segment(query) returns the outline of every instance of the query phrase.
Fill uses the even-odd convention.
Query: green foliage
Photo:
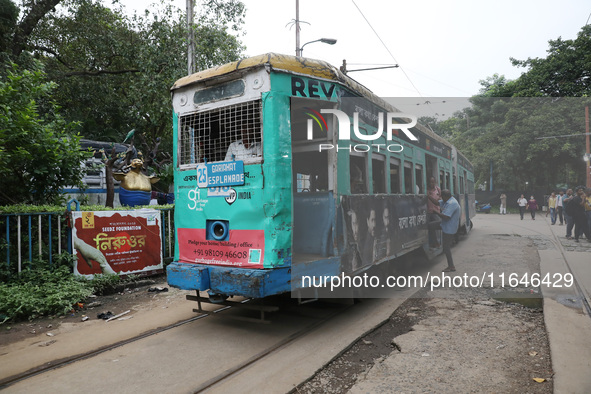
[[[122,281],[119,275],[115,274],[102,274],[98,275],[94,275],[93,279],[88,283],[93,289],[94,294],[101,295],[113,292],[116,286]]]
[[[544,96],[562,97],[567,96],[587,96],[591,94],[591,25],[585,25],[574,40],[564,40],[560,38],[549,41],[548,57],[544,58],[530,58],[524,60],[511,59],[513,65],[529,69],[515,81],[514,91],[513,95],[525,97]]]
[[[155,164],[172,159],[172,125],[170,87],[187,72],[187,30],[184,12],[162,1],[159,6],[152,6],[143,13],[130,16],[121,9],[119,3],[114,2],[109,9],[97,0],[77,0],[67,2],[64,12],[51,14],[38,27],[30,38],[31,46],[46,65],[48,76],[60,85],[58,101],[64,109],[66,118],[81,123],[81,134],[88,138],[106,141],[121,142],[130,129],[136,129],[135,146],[147,155],[153,148],[158,137],[163,140]],[[235,34],[241,29],[244,6],[238,0],[206,1],[196,7],[198,11],[194,28],[196,45],[195,62],[199,70],[238,59],[243,49]]]
[[[575,40],[553,40],[549,42],[548,57],[523,60],[512,59],[513,64],[527,69],[517,80],[511,81],[498,74],[481,81],[482,88],[479,94],[471,98],[472,108],[463,110],[444,122],[429,123],[442,135],[448,138],[471,160],[475,167],[476,184],[482,184],[489,179],[491,163],[495,189],[522,190],[527,181],[532,188],[544,188],[550,191],[566,185],[585,184],[585,165],[583,161],[585,150],[585,106],[591,106],[591,45],[591,26],[584,26]]]
[[[4,52],[8,49],[8,45],[10,41],[11,36],[15,28],[18,16],[19,10],[17,6],[10,0],[0,0],[0,52]]]
[[[57,84],[45,81],[45,74],[40,70],[23,70],[12,64],[5,79],[0,82],[0,139],[3,143],[0,147],[0,204],[23,202],[38,203],[52,202],[59,198],[61,189],[66,186],[79,184],[82,176],[80,172],[80,161],[86,156],[79,148],[79,137],[75,132],[76,124],[66,122],[59,113],[59,108],[50,98]]]
[[[6,321],[27,318],[31,319],[40,316],[66,313],[72,309],[74,304],[83,300],[92,294],[93,290],[92,286],[72,276],[69,269],[63,266],[52,271],[48,270],[31,270],[23,271],[19,279],[10,283],[0,283],[0,318],[2,323]]]

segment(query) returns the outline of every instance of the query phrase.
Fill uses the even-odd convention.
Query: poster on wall
[[[163,268],[160,213],[156,210],[143,209],[131,211],[72,211],[72,245],[76,259],[74,269],[76,275],[85,276],[89,278],[96,274],[111,274],[128,275],[133,274],[150,275],[162,272]]]

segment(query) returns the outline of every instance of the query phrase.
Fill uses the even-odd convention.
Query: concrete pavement
[[[566,239],[566,225],[551,225],[550,217],[540,212],[533,221],[528,214],[522,221],[518,214],[501,215],[495,214],[479,216],[477,221],[502,225],[508,233],[531,237],[536,245],[540,258],[540,273],[542,278],[549,274],[550,283],[541,286],[544,302],[544,315],[550,344],[552,363],[554,374],[554,393],[591,393],[591,318],[589,314],[588,306],[591,301],[591,243],[583,239],[578,243]],[[573,274],[575,281],[574,286],[567,286],[568,274]]]

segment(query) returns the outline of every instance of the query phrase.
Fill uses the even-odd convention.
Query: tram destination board
[[[197,183],[199,188],[210,187],[216,187],[231,186],[244,185],[245,181],[244,166],[243,161],[228,161],[230,162],[211,163],[199,164],[197,167]]]

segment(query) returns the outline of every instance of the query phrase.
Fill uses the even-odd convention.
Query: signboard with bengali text
[[[160,214],[157,210],[145,209],[129,211],[96,211],[84,212],[76,211],[72,212],[72,240],[74,253],[77,258],[74,267],[74,274],[84,276],[91,276],[97,274],[117,274],[121,275],[138,274],[147,275],[161,272],[163,268]]]

